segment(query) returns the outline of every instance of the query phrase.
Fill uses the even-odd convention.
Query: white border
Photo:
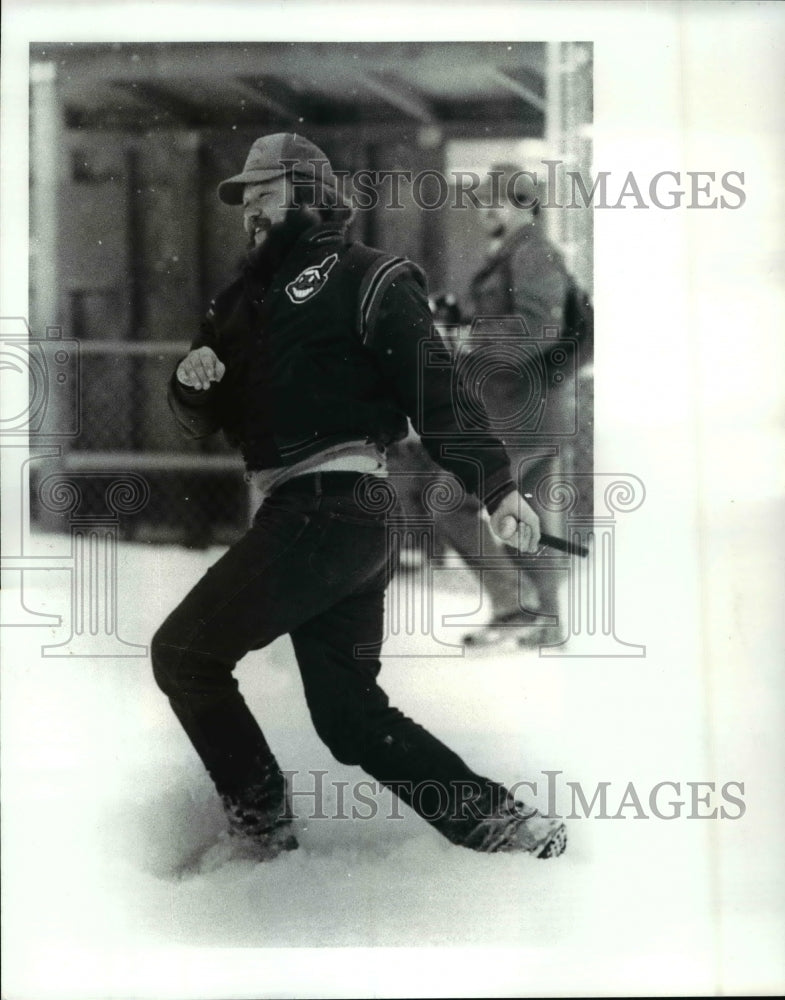
[[[27,45],[29,41],[129,41],[589,39],[595,41],[596,96],[595,144],[598,167],[615,170],[646,169],[655,161],[688,169],[747,169],[749,199],[744,211],[728,216],[618,212],[596,215],[597,397],[597,467],[643,474],[651,499],[641,516],[642,542],[656,582],[665,590],[677,574],[688,581],[681,608],[684,645],[707,684],[707,747],[726,741],[748,754],[742,735],[713,730],[735,690],[726,672],[715,678],[716,646],[711,573],[723,579],[741,570],[746,553],[717,568],[706,562],[713,542],[704,532],[719,503],[782,497],[781,442],[774,415],[780,402],[771,372],[782,371],[781,308],[783,242],[781,68],[785,61],[783,7],[775,4],[495,3],[406,4],[314,3],[129,3],[67,2],[52,4],[7,0],[3,6],[1,259],[0,316],[27,312]],[[30,965],[59,970],[46,995],[67,997],[69,987],[97,997],[107,982],[138,995],[258,996],[260,980],[269,996],[509,995],[520,984],[519,954],[492,954],[475,966],[445,952],[233,952],[163,949],[150,955],[29,956]],[[668,968],[669,955],[651,955],[651,964],[619,954],[617,963],[557,951],[526,955],[526,976],[536,992],[578,994],[603,982],[610,992],[678,991],[692,982],[690,968]],[[756,290],[765,283],[771,299],[749,298],[749,330],[706,325],[706,289],[736,304],[751,286],[739,280],[739,269]],[[723,966],[731,951],[753,946],[720,930],[717,989],[733,991],[743,983],[743,965]],[[782,740],[774,737],[755,779],[781,800]],[[778,600],[779,580],[757,577],[762,606]],[[769,546],[781,547],[782,528],[761,525]],[[746,340],[761,362],[752,366],[739,347]],[[738,365],[728,365],[720,352],[740,351]],[[755,666],[741,657],[737,683]],[[779,280],[764,281],[766,267],[779,268]],[[749,983],[758,983],[761,970],[749,968]],[[112,977],[124,968],[127,979],[121,987]],[[773,858],[772,877],[782,877]]]

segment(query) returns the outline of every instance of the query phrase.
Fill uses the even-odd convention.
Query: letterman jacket
[[[327,222],[274,241],[272,232],[263,246],[250,253],[240,276],[216,297],[190,349],[208,345],[226,366],[224,378],[203,391],[181,385],[173,373],[169,386],[168,401],[185,436],[200,438],[222,429],[230,443],[240,448],[249,471],[293,465],[342,442],[364,440],[383,447],[406,436],[408,416],[433,459],[457,477],[492,510],[513,486],[504,445],[475,419],[470,437],[461,431],[454,412],[455,385],[447,349],[432,327],[425,277],[413,262],[352,242]]]

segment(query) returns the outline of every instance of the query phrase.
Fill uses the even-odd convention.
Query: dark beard
[[[287,255],[302,234],[320,221],[319,216],[310,210],[299,207],[295,207],[288,210],[285,218],[280,222],[270,226],[265,239],[260,246],[252,245],[246,254],[244,262],[245,272],[251,274],[259,289],[266,288]]]
[[[256,249],[255,234],[252,232],[248,237],[246,245],[246,251],[249,252]],[[273,226],[268,219],[262,219],[259,224],[264,229],[265,235],[265,242]]]

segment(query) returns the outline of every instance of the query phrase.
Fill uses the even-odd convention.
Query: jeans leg
[[[384,577],[380,578],[297,627],[291,635],[302,677],[307,704],[317,733],[340,762],[357,765],[391,790],[443,834],[456,843],[463,842],[475,828],[480,817],[493,811],[506,796],[505,788],[473,772],[455,752],[388,702],[389,698],[377,682],[381,665],[378,655],[383,637]],[[357,645],[365,647],[362,659],[356,654]]]
[[[322,584],[315,585],[306,574],[312,519],[306,512],[262,508],[253,527],[214,564],[157,631],[152,644],[153,674],[222,796],[232,798],[253,787],[272,789],[273,794],[283,794],[283,780],[276,759],[239,690],[233,669],[246,652],[267,645],[329,599]]]

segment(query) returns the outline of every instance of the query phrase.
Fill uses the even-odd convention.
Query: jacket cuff
[[[196,389],[185,385],[178,380],[175,371],[172,375],[170,381],[170,390],[177,400],[189,407],[197,408],[207,404],[212,400],[215,395],[215,391],[219,383],[213,382],[208,389]]]
[[[486,490],[483,499],[483,503],[489,515],[492,515],[506,496],[511,493],[517,491],[517,486],[513,480],[509,478],[509,475],[505,469],[501,482],[497,477],[493,477],[492,481],[486,484]]]

